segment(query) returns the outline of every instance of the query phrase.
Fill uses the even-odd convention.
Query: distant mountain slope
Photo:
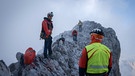
[[[134,57],[131,59],[126,59],[120,60],[120,67],[121,75],[124,76],[135,76],[135,61]]]

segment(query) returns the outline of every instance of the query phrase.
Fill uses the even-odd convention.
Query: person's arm
[[[87,69],[86,65],[87,67],[87,53],[85,47],[82,51],[82,54],[79,61],[79,76],[84,76],[86,72],[86,67]]]
[[[109,63],[108,70],[109,70],[107,74],[109,75],[110,72],[112,68],[112,53],[110,53]]]
[[[47,25],[47,21],[45,19],[42,23],[43,30],[44,30],[47,36],[51,35],[50,34],[50,32]]]

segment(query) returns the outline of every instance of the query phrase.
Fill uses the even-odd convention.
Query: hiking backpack
[[[34,51],[31,47],[29,48],[25,51],[24,58],[24,64],[30,64],[34,61],[36,54],[35,49]]]
[[[43,26],[41,30],[40,37],[41,39],[45,39],[46,35],[44,29],[43,31]]]

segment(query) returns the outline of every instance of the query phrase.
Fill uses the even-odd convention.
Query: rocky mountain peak
[[[113,66],[111,72],[109,76],[121,76],[119,68],[119,61],[121,49],[120,48],[120,44],[115,32],[112,28],[106,28],[104,27],[100,24],[93,21],[84,21],[82,26],[82,30],[83,31],[79,32],[79,27],[77,24],[72,30],[66,31],[53,38],[53,42],[52,47],[53,53],[51,57],[47,59],[44,59],[42,53],[40,54],[38,53],[33,64],[25,66],[21,66],[19,60],[15,63],[12,63],[9,67],[11,72],[13,76],[78,76],[78,62],[83,48],[90,43],[89,34],[90,33],[92,29],[97,28],[101,28],[105,34],[105,35],[104,39],[102,43],[109,47],[113,55]],[[72,36],[72,32],[73,30],[77,30],[78,32],[77,43],[74,42]],[[61,42],[58,43],[57,41],[61,36],[62,34],[65,39],[65,43],[64,44]],[[40,51],[43,52],[43,50]],[[3,74],[2,76],[4,76]],[[6,74],[5,76],[7,76]],[[1,68],[0,70],[1,71]],[[1,73],[0,74],[1,76]],[[23,75],[20,75],[21,74]]]

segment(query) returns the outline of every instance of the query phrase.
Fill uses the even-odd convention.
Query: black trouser
[[[47,49],[49,51],[49,55],[53,54],[52,53],[51,44],[52,46],[52,37],[50,36],[47,38],[45,38],[44,47],[44,56],[46,59],[47,55]]]
[[[73,41],[77,41],[77,35],[74,35],[73,37]]]

